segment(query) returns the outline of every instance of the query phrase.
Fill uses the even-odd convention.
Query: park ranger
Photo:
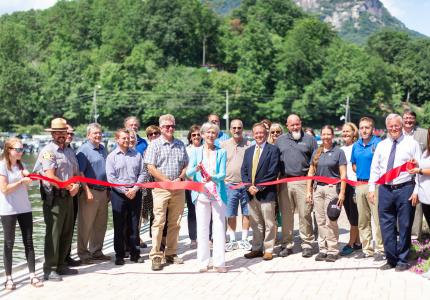
[[[70,275],[77,274],[78,271],[67,267],[65,260],[72,241],[73,231],[73,222],[74,214],[72,197],[76,195],[79,190],[79,183],[72,183],[64,188],[60,188],[55,184],[43,181],[41,185],[41,194],[43,202],[43,211],[46,228],[44,252],[45,260],[43,267],[45,280],[58,281],[62,280],[61,275]],[[51,128],[45,130],[52,134],[52,141],[45,146],[41,151],[36,164],[41,174],[52,179],[59,181],[64,181],[78,175],[78,165],[76,157],[72,149],[66,146],[67,128],[67,123],[65,119],[60,118],[56,118],[51,121]]]

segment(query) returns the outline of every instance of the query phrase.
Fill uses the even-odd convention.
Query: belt
[[[320,186],[324,186],[329,185],[328,183],[320,182],[318,181],[316,184]]]
[[[369,181],[369,179],[357,178],[357,181]]]
[[[414,183],[414,181],[408,181],[403,183],[390,185],[388,184],[384,184],[384,188],[385,187],[390,190],[392,191],[393,190],[397,190],[402,188],[406,186]]]
[[[89,188],[97,191],[103,191],[107,190],[107,187],[102,186],[88,185]]]

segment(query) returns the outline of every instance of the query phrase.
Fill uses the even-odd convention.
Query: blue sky
[[[390,12],[394,16],[401,20],[408,28],[415,30],[430,37],[430,0],[380,0]],[[43,9],[52,6],[57,0],[0,0],[0,14],[8,13],[19,10],[27,10],[32,8],[37,9]]]

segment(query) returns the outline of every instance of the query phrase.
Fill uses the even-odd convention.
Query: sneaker
[[[163,269],[162,260],[162,258],[160,257],[154,257],[152,260],[152,265],[151,269],[154,271],[159,271]]]
[[[304,248],[302,251],[302,257],[307,258],[309,258],[313,256],[312,249],[308,248]]]
[[[398,263],[395,268],[396,273],[397,272],[400,272],[408,270],[410,267],[410,265],[405,263],[399,264],[401,263]]]
[[[242,240],[238,242],[240,250],[241,249],[245,249],[243,250],[250,251],[252,247],[252,246],[248,240]]]
[[[327,255],[328,254],[319,252],[315,258],[315,261],[325,261],[327,257]]]
[[[56,272],[54,271],[50,271],[49,273],[47,272],[44,273],[44,280],[57,281],[63,281],[62,276]]]
[[[328,254],[325,260],[327,262],[334,262],[338,259],[338,255]]]
[[[228,252],[229,252],[239,249],[239,244],[235,241],[231,241],[233,242],[226,243],[225,246],[225,251]]]
[[[362,252],[355,256],[355,259],[366,259],[372,257],[372,255],[370,255],[364,252]]]
[[[131,256],[130,261],[137,263],[144,263],[144,258],[139,256],[134,256],[136,257],[132,257]]]
[[[374,260],[375,262],[379,262],[385,260],[386,258],[384,254],[380,253],[375,253],[374,256]]]
[[[183,264],[184,262],[184,260],[183,259],[179,257],[175,254],[176,255],[165,255],[165,257],[166,263],[173,264]]]
[[[394,268],[394,266],[393,266],[389,263],[387,262],[386,264],[382,265],[379,269],[383,271],[388,270]]]
[[[340,253],[341,256],[347,256],[353,253],[355,249],[349,245],[347,245],[349,244],[345,245],[342,249]]]

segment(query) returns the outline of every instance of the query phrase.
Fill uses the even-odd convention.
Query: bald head
[[[302,127],[301,122],[301,121],[298,115],[294,114],[292,114],[288,116],[286,124],[288,129],[290,133],[297,132],[301,132]]]

